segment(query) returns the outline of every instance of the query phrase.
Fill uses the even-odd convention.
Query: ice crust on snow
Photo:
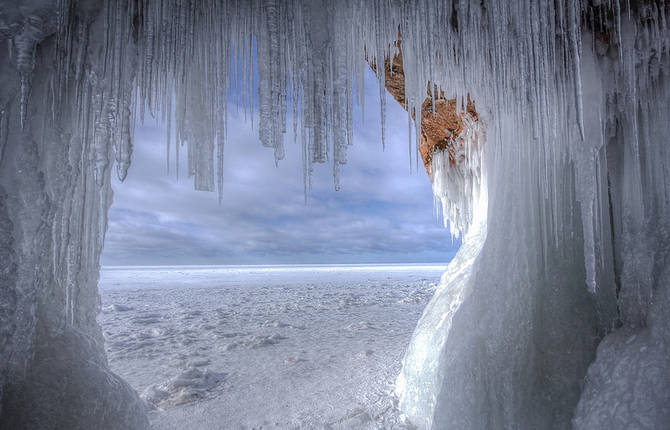
[[[152,429],[183,427],[195,430],[215,428],[325,428],[404,429],[393,393],[392,384],[400,368],[402,355],[423,308],[432,295],[444,266],[421,266],[414,267],[387,266],[333,267],[184,268],[103,269],[100,286],[103,307],[119,303],[133,309],[126,312],[104,312],[100,317],[111,369],[130,383],[152,407],[150,413]],[[151,323],[138,325],[136,317],[142,314],[158,315]],[[181,276],[192,280],[187,285],[177,281]],[[272,338],[277,342],[258,342]]]
[[[630,382],[653,366],[659,388],[668,378],[668,367],[660,362],[668,337],[651,335],[667,327],[667,264],[670,176],[668,101],[669,6],[665,1],[577,0],[524,2],[406,1],[207,0],[196,4],[175,0],[106,1],[30,0],[0,2],[0,49],[7,60],[0,65],[0,267],[2,275],[0,349],[5,360],[0,376],[3,424],[15,427],[53,423],[89,427],[141,428],[147,424],[138,399],[125,383],[108,376],[97,317],[99,305],[96,284],[111,192],[111,170],[123,179],[131,162],[133,125],[149,114],[161,116],[175,135],[168,138],[168,152],[186,150],[195,189],[222,191],[227,105],[232,93],[250,116],[257,109],[259,140],[282,160],[285,131],[291,126],[301,145],[306,189],[315,163],[332,162],[335,186],[350,143],[354,96],[361,97],[366,57],[381,65],[401,34],[407,106],[419,119],[428,81],[438,85],[449,99],[470,94],[477,104],[483,130],[466,136],[465,165],[451,165],[438,153],[431,174],[437,199],[452,227],[466,237],[463,253],[449,269],[410,346],[398,389],[409,420],[424,428],[466,428],[611,427],[609,399],[630,388]],[[118,412],[113,425],[109,415],[79,417],[51,416],[45,407],[32,412],[36,383],[29,375],[47,369],[51,350],[55,361],[73,371],[68,393],[55,392],[50,404]],[[643,412],[632,397],[617,397],[626,402],[615,422],[652,428],[664,425],[665,403],[651,402]],[[95,396],[80,396],[97,377],[123,389],[100,389]],[[57,376],[45,371],[41,385],[57,387]],[[70,369],[84,352],[94,365]],[[635,348],[624,345],[635,334]],[[384,70],[376,69],[383,89]],[[56,349],[61,340],[72,347]]]

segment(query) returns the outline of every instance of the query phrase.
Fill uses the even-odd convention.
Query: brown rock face
[[[461,113],[458,113],[457,99],[446,99],[442,91],[435,99],[435,105],[433,109],[431,86],[429,82],[427,89],[427,97],[422,104],[421,111],[421,138],[419,150],[427,172],[430,176],[430,168],[433,154],[438,151],[445,150],[449,151],[450,162],[456,164],[463,161],[462,150],[463,142],[458,139],[464,128],[463,116],[467,114],[474,120],[478,120],[478,114],[474,103],[468,93],[466,106],[461,99]],[[402,52],[399,40],[397,44],[399,52],[393,56],[392,60],[385,58],[385,85],[388,92],[407,110],[407,105],[405,95],[405,78],[402,63]],[[371,66],[376,72],[376,65],[370,61]],[[437,87],[433,87],[433,91],[437,92]],[[415,111],[411,115],[415,119]]]

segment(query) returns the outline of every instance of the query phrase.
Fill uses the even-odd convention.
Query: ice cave
[[[143,429],[149,426],[145,405],[128,383],[110,371],[98,322],[100,256],[112,197],[110,175],[124,179],[132,160],[134,125],[148,115],[162,119],[175,134],[167,138],[167,154],[187,150],[188,170],[196,189],[222,192],[228,93],[233,90],[248,110],[254,109],[252,75],[259,74],[258,138],[279,163],[284,157],[285,136],[291,128],[301,148],[305,190],[308,194],[313,170],[332,165],[335,189],[352,140],[352,109],[370,66],[380,81],[383,131],[384,87],[406,108],[408,126],[418,123],[408,151],[424,163],[439,206],[454,235],[463,236],[463,246],[444,274],[413,335],[395,385],[399,409],[415,429],[670,429],[670,146],[666,146],[670,130],[670,4],[663,0],[68,0],[0,0],[0,429]]]

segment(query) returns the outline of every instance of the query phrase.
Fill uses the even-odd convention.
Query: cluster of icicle
[[[485,210],[485,206],[478,205],[482,198],[486,198],[484,179],[485,170],[483,154],[486,138],[485,127],[482,120],[475,120],[468,114],[462,115],[463,129],[459,135],[451,137],[448,146],[451,150],[438,151],[432,157],[430,171],[436,210],[442,209],[442,217],[444,226],[449,228],[452,236],[457,237],[462,234],[466,235],[476,215],[481,215],[474,212]],[[483,219],[487,216],[484,212]]]
[[[309,187],[313,163],[333,162],[335,187],[352,138],[352,104],[357,95],[363,104],[365,59],[380,60],[392,54],[394,42],[401,33],[407,107],[419,119],[428,81],[438,85],[448,99],[471,95],[486,126],[486,143],[476,125],[466,123],[465,164],[454,169],[443,155],[435,154],[433,167],[436,194],[456,229],[466,232],[482,210],[497,215],[472,234],[485,246],[468,248],[466,271],[451,270],[460,283],[442,285],[459,299],[442,303],[424,326],[420,325],[405,362],[403,408],[422,428],[460,422],[459,428],[543,428],[551,418],[565,426],[578,399],[581,377],[594,355],[593,339],[600,339],[616,324],[634,329],[647,326],[653,313],[656,280],[663,272],[670,197],[670,154],[666,143],[668,135],[669,4],[662,0],[539,0],[535,1],[399,0],[106,0],[101,6],[92,1],[59,0],[51,21],[30,15],[18,29],[0,26],[0,36],[11,39],[12,58],[20,77],[20,124],[37,127],[27,111],[38,44],[55,30],[57,59],[47,101],[55,119],[64,108],[73,109],[80,138],[88,144],[88,161],[100,186],[106,180],[112,147],[119,177],[124,178],[130,163],[133,126],[148,113],[164,118],[168,128],[168,154],[187,145],[189,173],[197,189],[222,191],[226,117],[230,104],[243,108],[252,123],[257,108],[259,140],[281,161],[288,127],[302,146],[305,186]],[[487,327],[468,339],[463,324],[469,312],[482,318],[469,321]],[[582,399],[584,426],[598,412]],[[384,130],[384,70],[378,68]],[[447,343],[422,343],[431,330]],[[570,329],[573,342],[565,345],[546,339],[563,339]],[[495,312],[484,306],[490,296],[499,301]],[[462,389],[463,404],[445,389]],[[4,127],[6,106],[0,106],[0,127]],[[476,203],[488,189],[488,205]],[[478,338],[486,339],[484,348],[470,344]],[[569,313],[582,307],[587,310],[576,316]],[[507,282],[499,282],[500,273],[509,275]],[[591,296],[579,284],[586,280]],[[423,358],[435,366],[422,367]],[[579,258],[579,267],[567,264]],[[571,345],[586,345],[574,352]],[[551,316],[555,326],[542,319]]]
[[[131,159],[133,129],[138,118],[141,123],[147,112],[166,121],[168,164],[170,170],[170,152],[188,146],[188,171],[197,190],[222,190],[227,111],[230,105],[243,110],[251,125],[258,110],[258,134],[263,145],[273,149],[276,162],[283,158],[285,139],[289,126],[302,147],[305,187],[309,187],[313,163],[332,162],[335,185],[339,189],[339,168],[346,163],[346,148],[353,143],[352,116],[354,98],[364,105],[364,74],[369,62],[392,55],[399,32],[410,49],[404,61],[408,107],[420,116],[426,81],[444,85],[449,94],[464,94],[482,79],[476,71],[483,58],[474,54],[478,46],[461,46],[460,37],[454,38],[449,24],[463,19],[457,2],[422,1],[415,3],[351,0],[332,2],[292,0],[205,0],[196,4],[180,0],[104,1],[101,12],[103,19],[94,19],[94,7],[69,0],[59,0],[55,23],[29,16],[23,31],[13,37],[12,49],[21,78],[21,116],[25,119],[36,45],[57,27],[59,58],[52,85],[54,118],[69,86],[75,85],[82,135],[91,136],[95,143],[93,148],[96,171],[100,176],[109,162],[106,153],[107,144],[114,148],[118,178],[124,179]],[[378,70],[384,142],[385,95],[383,70]],[[93,66],[91,56],[102,53],[103,67]],[[69,46],[77,46],[77,52],[69,52]],[[466,62],[470,72],[462,74]],[[173,161],[178,173],[180,163]],[[418,146],[420,129],[415,138]]]
[[[101,175],[109,162],[106,150],[109,145],[115,149],[118,178],[125,179],[132,151],[132,131],[137,119],[142,122],[147,112],[163,119],[168,128],[167,147],[169,171],[171,147],[178,153],[185,144],[188,152],[188,175],[193,177],[195,189],[222,192],[227,113],[230,104],[243,110],[252,127],[257,109],[259,138],[263,145],[273,149],[276,162],[283,159],[286,128],[292,126],[294,136],[302,145],[305,186],[309,188],[313,163],[333,162],[335,187],[339,189],[339,169],[346,161],[346,147],[352,144],[352,107],[355,90],[363,104],[364,72],[368,66],[366,60],[389,56],[397,33],[397,23],[379,5],[362,1],[318,2],[295,0],[203,0],[196,3],[178,0],[117,0],[103,2],[100,19],[82,15],[81,9],[96,9],[71,0],[58,0],[57,23],[40,22],[35,25],[40,31],[31,32],[29,21],[22,32],[14,37],[12,46],[21,80],[21,116],[25,117],[36,45],[49,32],[45,27],[58,27],[58,70],[54,75],[52,103],[55,117],[67,87],[74,82],[82,136],[92,136],[96,172]],[[87,56],[102,53],[102,65]],[[78,52],[69,52],[69,46],[78,46]]]
[[[104,1],[104,27],[92,29],[84,18],[72,19],[78,2],[58,0],[57,22],[60,67],[53,82],[54,110],[58,109],[61,93],[74,79],[82,127],[90,127],[87,134],[94,136],[98,171],[105,165],[103,145],[110,144],[115,148],[118,176],[124,179],[129,164],[136,113],[142,121],[146,110],[166,120],[169,133],[176,124],[175,150],[188,143],[188,170],[195,178],[195,189],[214,190],[215,175],[221,183],[227,107],[232,99],[252,117],[256,105],[260,112],[259,136],[263,145],[273,148],[276,160],[282,160],[288,118],[292,117],[294,136],[301,138],[305,159],[305,173],[308,177],[312,164],[332,159],[337,184],[338,164],[346,163],[346,147],[352,143],[352,104],[355,86],[363,104],[363,76],[367,59],[388,57],[400,32],[408,51],[403,58],[408,106],[419,118],[426,82],[434,82],[449,95],[472,93],[479,105],[490,108],[495,122],[505,121],[509,115],[528,124],[541,149],[529,156],[539,158],[538,184],[550,195],[557,185],[548,166],[567,156],[570,145],[554,145],[564,124],[576,124],[582,138],[584,134],[581,74],[582,29],[591,25],[612,36],[620,50],[626,49],[621,37],[622,20],[631,11],[618,0],[600,1],[577,0],[525,2],[493,2],[483,7],[460,1],[421,0],[416,2],[343,0],[337,2],[288,0],[207,0],[195,3],[178,0]],[[23,124],[36,46],[53,23],[31,22],[29,17],[22,32],[13,38],[12,46],[21,80],[21,112]],[[667,37],[664,2],[649,1],[644,7],[649,35],[664,49]],[[104,51],[104,67],[96,69],[86,62],[89,45]],[[68,50],[74,37],[82,40],[76,53]],[[547,236],[560,234],[560,226],[550,225]],[[105,36],[89,40],[91,33],[101,31]],[[630,61],[621,51],[621,62]],[[581,21],[587,15],[593,22]],[[168,149],[173,139],[168,135]]]

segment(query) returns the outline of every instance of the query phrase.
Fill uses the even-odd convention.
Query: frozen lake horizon
[[[314,428],[333,429],[374,429],[409,428],[395,407],[394,383],[413,330],[447,264],[406,264],[352,265],[188,266],[132,266],[102,267],[100,285],[102,309],[99,319],[103,329],[110,366],[137,390],[150,409],[152,428],[159,429]]]
[[[284,280],[295,280],[302,277],[311,279],[318,274],[332,274],[337,273],[341,275],[348,273],[365,275],[367,273],[376,274],[422,271],[432,272],[437,271],[443,273],[449,263],[388,263],[384,264],[284,264],[262,265],[145,265],[101,266],[99,287],[101,291],[106,290],[161,287],[179,282],[186,282],[191,286],[197,286],[226,285],[242,281],[256,281],[265,280],[270,276],[282,276]]]

